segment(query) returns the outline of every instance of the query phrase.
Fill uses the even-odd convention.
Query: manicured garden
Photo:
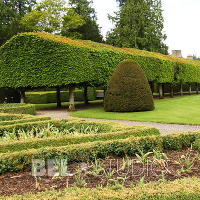
[[[133,126],[128,126],[111,122],[91,122],[77,119],[63,120],[52,120],[46,117],[40,117],[28,115],[10,114],[2,113],[0,117],[1,120],[0,129],[1,136],[0,141],[0,181],[1,187],[0,194],[2,199],[33,199],[37,198],[50,199],[57,196],[61,198],[78,199],[84,199],[89,197],[94,200],[99,194],[103,192],[99,199],[119,199],[153,199],[174,199],[187,198],[198,199],[199,195],[199,168],[200,164],[199,145],[200,132],[190,132],[164,135],[160,135],[159,131],[153,127]],[[54,166],[48,164],[49,159],[54,159]],[[18,196],[12,195],[23,195],[27,193],[33,193],[32,195]],[[45,190],[52,190],[46,193]],[[193,184],[189,189],[189,184]],[[39,174],[38,169],[43,175]],[[53,171],[53,174],[48,174]],[[141,196],[140,191],[143,191]]]
[[[173,86],[180,86],[180,94],[183,94],[183,83],[187,86],[191,94],[192,84],[198,94],[199,74],[200,62],[186,60],[149,52],[123,48],[119,48],[87,41],[77,41],[66,38],[45,33],[23,33],[14,37],[0,48],[0,88],[14,88],[21,99],[21,104],[3,102],[0,106],[0,199],[132,199],[150,199],[154,200],[189,199],[199,199],[200,168],[200,131],[168,134],[161,135],[157,128],[142,126],[130,126],[112,122],[103,122],[87,121],[77,118],[71,118],[60,120],[54,120],[47,116],[37,116],[37,111],[43,109],[53,109],[69,106],[69,111],[75,111],[75,102],[81,110],[71,113],[72,116],[79,117],[161,122],[165,123],[200,124],[199,115],[199,109],[200,96],[196,95],[160,100],[153,100],[153,94],[156,85],[161,98],[163,95],[165,86],[169,86],[171,96],[173,96]],[[95,87],[100,88],[104,93],[104,109],[100,106],[102,101],[96,99]],[[95,105],[99,107],[88,108]],[[83,106],[83,102],[88,106]],[[87,104],[91,100],[91,104]]]

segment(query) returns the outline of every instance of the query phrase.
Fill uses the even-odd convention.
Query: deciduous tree
[[[75,12],[81,16],[85,21],[85,24],[77,28],[72,28],[67,31],[65,30],[63,30],[62,35],[66,35],[67,36],[70,34],[77,34],[78,37],[85,40],[90,40],[98,42],[102,42],[102,37],[100,31],[99,25],[97,23],[97,19],[96,15],[95,10],[92,6],[92,0],[69,0],[69,5],[73,8]]]
[[[26,30],[20,23],[20,21],[23,16],[31,11],[36,2],[35,0],[0,0],[0,45],[14,35],[20,32],[22,32]]]

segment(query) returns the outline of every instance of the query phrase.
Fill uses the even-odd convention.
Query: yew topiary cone
[[[154,110],[154,103],[153,98],[149,84],[144,72],[142,68],[135,62],[131,60],[126,60],[119,64],[119,65],[115,72],[113,74],[109,83],[108,89],[105,96],[104,107],[105,111],[110,112],[130,112],[145,111],[149,111]]]

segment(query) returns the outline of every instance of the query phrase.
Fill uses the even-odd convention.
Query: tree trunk
[[[170,89],[170,95],[172,99],[174,96],[174,88],[173,84],[171,84]]]
[[[154,82],[152,81],[150,82],[150,86],[152,93],[153,95],[154,93]]]
[[[162,87],[163,99],[165,96],[165,82],[164,84],[163,82]]]
[[[161,82],[159,85],[159,98],[162,99],[164,98],[163,93],[163,84]]]
[[[58,86],[56,89],[57,103],[57,108],[61,108],[61,96],[60,89]]]
[[[20,92],[20,103],[25,103],[25,89],[21,89]]]
[[[183,84],[181,82],[180,87],[180,95],[183,96]]]
[[[199,94],[199,84],[197,82],[196,87],[196,94]]]
[[[192,87],[190,83],[189,85],[189,95],[193,94],[192,93]]]
[[[75,101],[74,96],[75,88],[74,87],[70,87],[69,90],[69,111],[75,111]]]
[[[104,97],[103,97],[105,100],[106,90],[106,89],[103,90]]]
[[[85,104],[89,104],[88,97],[88,87],[86,85],[84,88],[84,102]]]

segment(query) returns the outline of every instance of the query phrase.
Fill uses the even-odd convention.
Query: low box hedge
[[[193,143],[193,148],[199,151],[200,151],[200,137],[197,139],[196,138],[194,145]]]
[[[132,129],[123,130],[123,131],[105,133],[97,134],[92,134],[76,136],[69,135],[61,137],[55,138],[56,137],[43,138],[39,138],[22,141],[6,142],[0,143],[0,153],[13,152],[26,150],[33,149],[37,149],[46,147],[50,146],[51,147],[58,147],[65,146],[73,144],[88,143],[86,142],[103,141],[119,139],[125,139],[131,137],[138,137],[154,135],[158,135],[160,134],[158,130],[154,128],[148,127],[132,127]]]
[[[11,123],[14,121],[10,121],[10,125],[8,121],[8,124],[4,123],[6,122],[2,122],[2,125],[0,125],[0,133],[1,135],[6,131],[12,132],[13,130],[17,131],[18,130],[22,130],[26,131],[30,130],[34,127],[40,128],[44,128],[51,124],[58,128],[64,129],[68,129],[73,127],[77,129],[81,127],[82,128],[90,126],[97,126],[99,130],[97,131],[100,132],[108,132],[124,130],[124,128],[129,129],[131,129],[131,127],[117,123],[111,122],[89,122],[84,120],[76,119],[76,118],[68,120],[69,119],[63,120],[50,120],[49,121],[50,117],[44,117],[46,116],[42,117],[35,117],[29,120],[24,122],[23,120],[16,121],[16,123]]]
[[[37,92],[26,92],[26,97],[25,99],[26,103],[36,104],[40,104],[55,103],[57,102],[56,91],[41,91]],[[95,88],[88,88],[88,100],[92,101],[96,100],[96,93]],[[78,101],[84,101],[84,95],[83,90],[76,90],[75,93],[75,100]],[[61,102],[68,102],[69,100],[69,92],[67,91],[61,91]]]
[[[31,194],[19,195],[7,197],[0,197],[0,199],[9,200],[36,200],[40,199],[47,200],[55,200],[53,199],[62,200],[87,200],[85,199],[92,200],[125,200],[123,199],[130,200],[200,200],[200,178],[184,178],[186,179],[181,179],[173,181],[170,181],[162,183],[155,182],[146,184],[138,185],[132,188],[126,188],[115,190],[108,187],[91,189],[92,188],[79,188],[75,187],[66,189],[61,191],[56,191],[56,190],[41,192],[43,193]]]
[[[30,118],[25,118],[7,121],[0,121],[0,128],[1,130],[1,126],[13,125],[14,128],[16,124],[20,124],[32,122],[43,121],[52,119],[50,117],[42,116],[38,116],[36,117],[30,116]]]
[[[31,162],[33,158],[49,159],[58,157],[67,158],[71,162],[83,162],[91,160],[95,158],[104,158],[108,156],[124,156],[126,155],[133,156],[141,150],[148,152],[154,149],[162,151],[165,150],[174,150],[183,149],[191,146],[200,136],[200,132],[193,132],[189,133],[185,133],[173,134],[158,136],[136,137],[130,137],[127,139],[122,139],[102,141],[98,141],[86,143],[69,145],[65,146],[57,147],[47,147],[39,149],[35,149],[25,150],[20,152],[6,153],[0,153],[0,174],[9,171],[16,171],[25,169],[31,167]]]
[[[22,114],[29,114],[34,115],[36,114],[36,110],[35,105],[31,104],[22,104],[13,103],[9,104],[0,104],[0,113],[7,113]]]
[[[24,116],[23,115],[11,114],[4,113],[0,113],[0,123],[3,123],[7,121],[19,120],[24,118]]]
[[[45,116],[37,116],[21,114],[14,114],[4,113],[0,113],[0,129],[4,127],[5,126],[11,125],[11,128],[12,126],[14,130],[16,125],[16,124],[20,124],[27,123],[49,120],[52,118]]]
[[[34,127],[42,128],[47,126],[48,124],[53,122],[53,120],[42,120],[42,119],[38,121],[36,120],[35,122],[35,117],[34,119],[28,122],[26,122],[20,123],[23,121],[19,121],[19,123],[12,124],[6,125],[8,124],[4,125],[1,125],[0,128],[0,133],[2,136],[5,131],[12,132],[13,132],[13,130],[17,131],[18,130],[23,130],[25,131],[30,130]]]

